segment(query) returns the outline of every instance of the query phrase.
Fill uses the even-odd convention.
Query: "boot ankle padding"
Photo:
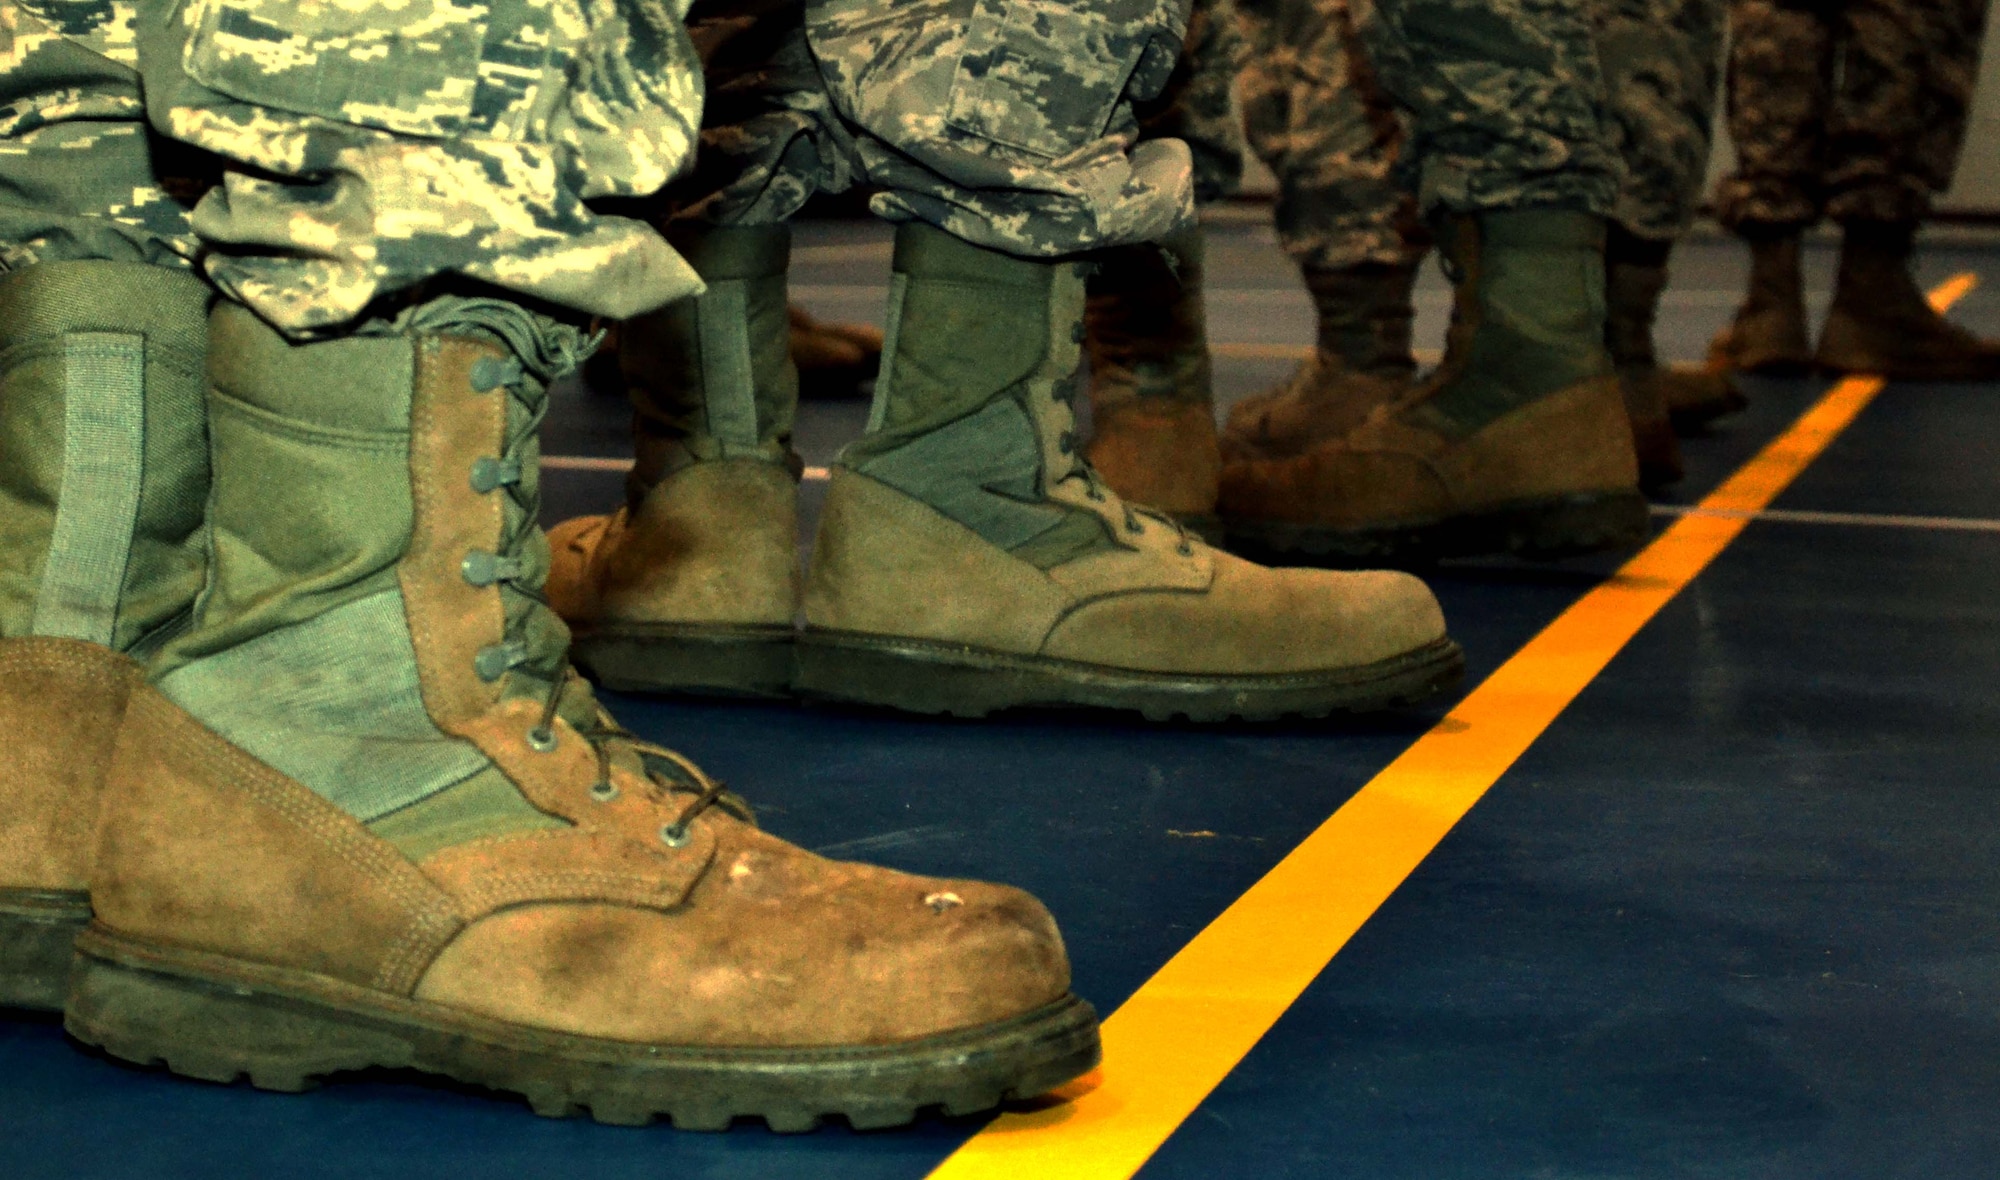
[[[0,721],[10,735],[5,758],[0,760],[0,890],[81,891],[88,888],[96,847],[99,800],[127,697],[143,674],[137,662],[95,643],[57,638],[0,640]]]
[[[201,529],[207,481],[202,368],[210,287],[190,272],[136,263],[85,261],[34,266],[0,280],[0,452],[8,456],[0,478],[0,634],[63,636],[128,649],[181,617],[202,585]]]
[[[1222,500],[1225,516],[1331,525],[1340,528],[1433,522],[1462,513],[1552,497],[1633,490],[1638,482],[1631,429],[1616,378],[1607,377],[1579,384],[1528,403],[1463,439],[1393,414],[1377,413],[1350,435],[1292,457],[1235,465],[1224,472]]]
[[[1175,530],[1150,520],[1128,549],[1099,553],[1044,571],[1010,556],[963,526],[894,489],[850,472],[835,472],[807,582],[806,613],[808,628],[939,642],[1144,671],[1204,674],[1288,673],[1346,666],[1398,655],[1444,637],[1442,617],[1422,582],[1404,576],[1263,569],[1198,544],[1180,545]]]
[[[551,802],[580,821],[575,829],[455,846],[414,864],[323,800],[231,747],[143,688],[121,741],[104,828],[98,913],[104,940],[149,954],[158,965],[227,987],[292,991],[336,1010],[442,1023],[459,1014],[619,1042],[722,1046],[884,1045],[1015,1017],[1061,999],[1070,981],[1060,939],[1045,910],[1028,895],[1002,886],[921,877],[817,858],[714,811],[691,824],[685,845],[666,846],[656,833],[687,796],[654,802],[643,779],[618,769],[610,802],[592,802],[593,755],[568,734],[563,798]]]
[[[785,469],[758,461],[722,460],[691,465],[667,477],[648,492],[638,509],[566,522],[550,531],[552,562],[547,592],[550,604],[574,628],[589,630],[625,623],[690,623],[792,626],[799,601],[797,496],[795,483]]]

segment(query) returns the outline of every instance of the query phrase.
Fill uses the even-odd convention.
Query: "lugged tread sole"
[[[577,666],[606,688],[627,692],[782,699],[789,698],[794,671],[794,630],[787,626],[745,626],[637,623],[604,625],[575,632],[571,656]]]
[[[0,889],[0,1007],[56,1011],[62,1008],[72,957],[73,942],[92,918],[88,895],[82,892],[17,889]]]
[[[333,1074],[372,1068],[407,1068],[522,1096],[537,1114],[563,1118],[587,1110],[598,1122],[640,1126],[664,1117],[683,1130],[725,1130],[736,1118],[762,1118],[774,1131],[805,1131],[836,1115],[857,1128],[898,1126],[933,1108],[957,1116],[1040,1095],[1093,1069],[1101,1056],[1095,1012],[1074,995],[1014,1019],[895,1045],[784,1049],[655,1046],[614,1041],[514,1025],[313,975],[200,953],[151,947],[92,926],[79,939],[64,1024],[73,1037],[116,1058],[222,1084],[246,1078],[258,1088],[296,1093]]]
[[[1013,707],[1088,707],[1135,710],[1153,722],[1183,717],[1194,722],[1267,721],[1288,717],[1321,718],[1337,711],[1363,712],[1417,703],[1454,685],[1463,675],[1463,652],[1446,638],[1410,652],[1368,665],[1314,672],[1258,675],[1210,675],[1145,672],[926,640],[809,629],[799,638],[797,692],[807,698],[888,707],[916,713],[977,717]]]
[[[1438,520],[1350,530],[1284,521],[1233,519],[1228,522],[1231,547],[1251,556],[1309,557],[1328,564],[1347,566],[1422,566],[1447,558],[1509,554],[1530,560],[1550,560],[1639,546],[1651,536],[1650,511],[1645,497],[1636,490],[1563,496],[1524,502]]]

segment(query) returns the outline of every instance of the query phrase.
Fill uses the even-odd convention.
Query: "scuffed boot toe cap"
[[[893,1044],[1010,1019],[1054,1003],[1068,993],[1069,967],[1055,923],[1039,902],[1021,890],[978,882],[934,879],[819,858],[756,832],[744,832],[727,843],[697,890],[678,907],[664,911],[604,904],[523,906],[486,916],[463,932],[434,962],[417,994],[423,999],[519,1024],[611,1040],[669,1045],[783,1047]]]

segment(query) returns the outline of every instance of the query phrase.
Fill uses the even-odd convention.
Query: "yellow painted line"
[[[1682,516],[1609,579],[1574,604],[1495,672],[1190,942],[1103,1023],[1105,1065],[1037,1109],[1001,1115],[932,1172],[930,1180],[1121,1179],[1135,1173],[1263,1036],[1344,945],[1480,798],[1650,619],[1710,562],[1847,427],[1883,387],[1881,378],[1856,376],[1839,382],[1789,428],[1700,503],[1703,513]],[[1964,274],[1931,293],[1940,309],[1969,291],[1975,279]]]

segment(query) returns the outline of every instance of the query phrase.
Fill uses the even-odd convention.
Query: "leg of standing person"
[[[1718,371],[1794,375],[1806,372],[1812,358],[1800,267],[1801,234],[1823,216],[1830,156],[1826,133],[1832,115],[1838,5],[1827,0],[1731,0],[1726,112],[1737,157],[1736,169],[1720,184],[1716,196],[1717,217],[1750,248],[1751,270],[1745,297],[1730,323],[1711,343],[1708,362]]]
[[[1256,543],[1350,560],[1415,560],[1494,551],[1543,556],[1629,546],[1648,533],[1646,505],[1638,490],[1631,431],[1604,342],[1604,220],[1618,192],[1620,166],[1606,132],[1601,79],[1587,11],[1580,2],[1531,0],[1494,6],[1458,0],[1399,0],[1378,4],[1370,29],[1376,67],[1390,91],[1412,111],[1419,208],[1434,220],[1456,296],[1444,362],[1411,394],[1338,439],[1293,458],[1252,462],[1225,469],[1223,503],[1231,528]]]
[[[888,310],[889,341],[866,432],[834,466],[801,600],[795,690],[805,695],[972,716],[1020,704],[1126,707],[1154,717],[1270,716],[1375,706],[1428,693],[1455,676],[1459,658],[1427,589],[1405,577],[1266,570],[1207,547],[1173,521],[1123,503],[1082,459],[1071,410],[1084,327],[1080,254],[1174,236],[1191,218],[1189,155],[1178,140],[1139,140],[1131,102],[1159,93],[1185,36],[1183,9],[1159,0],[1097,0],[1015,21],[1007,4],[978,5],[969,24],[940,23],[928,5],[824,0],[798,20],[781,7],[741,28],[791,19],[730,75],[710,77],[719,102],[670,233],[710,281],[710,291],[656,327],[699,344],[700,371],[641,400],[640,461],[626,509],[563,528],[559,593],[592,666],[655,689],[688,688],[686,649],[725,650],[744,632],[711,606],[743,531],[723,529],[722,485],[755,481],[770,491],[773,545],[788,525],[792,492],[780,428],[790,405],[782,354],[766,327],[784,285],[786,220],[811,192],[864,181],[880,188],[872,207],[897,225]],[[790,606],[776,563],[757,601]],[[778,608],[756,639],[784,642]]]
[[[1933,310],[1910,271],[1916,229],[1937,195],[1949,188],[1962,147],[1974,89],[1987,0],[1849,0],[1843,11],[1842,64],[1828,143],[1827,214],[1842,226],[1843,240],[1835,294],[1814,355],[1817,365],[1831,372],[1865,372],[1912,380],[2000,380],[2000,341],[1981,339]]]
[[[1103,251],[1087,284],[1085,352],[1088,360],[1091,430],[1084,456],[1114,491],[1135,504],[1165,513],[1212,541],[1220,538],[1215,506],[1220,467],[1204,301],[1206,241],[1199,223],[1163,242]],[[1232,0],[1197,0],[1192,10],[1184,50],[1163,93],[1135,108],[1143,138],[1182,140],[1191,148],[1196,208],[1226,197],[1240,185],[1243,143],[1232,92],[1242,54]]]
[[[499,23],[438,6],[386,23],[381,9],[141,5],[134,23],[76,29],[8,5],[0,65],[18,121],[7,135],[5,426],[11,512],[0,599],[7,669],[40,668],[34,697],[10,674],[0,706],[21,742],[1,783],[0,940],[10,997],[47,1002],[52,990],[19,986],[59,931],[76,936],[65,1024],[82,1041],[195,1076],[293,1090],[338,1069],[409,1066],[523,1094],[537,1111],[709,1127],[757,1114],[784,1130],[836,1112],[863,1126],[902,1122],[927,1102],[971,1109],[1070,1078],[1096,1060],[1095,1018],[1067,992],[1067,964],[1047,913],[1019,891],[825,861],[759,832],[744,806],[686,759],[617,728],[567,666],[565,630],[543,603],[537,434],[549,380],[579,359],[586,315],[628,315],[697,289],[700,282],[649,225],[594,211],[595,197],[636,197],[661,186],[693,147],[700,80],[677,15],[666,8],[521,8]],[[182,267],[186,235],[142,173],[143,113],[158,131],[222,159],[221,176],[188,215],[213,291]],[[36,151],[94,135],[122,145],[57,178]],[[33,661],[57,639],[147,655],[143,685],[110,656]],[[98,288],[77,289],[68,268],[87,267]]]
[[[1608,229],[1606,255],[1607,341],[1633,423],[1642,480],[1650,489],[1678,480],[1681,470],[1671,417],[1729,408],[1733,391],[1727,376],[1702,367],[1668,368],[1658,362],[1652,332],[1674,243],[1692,223],[1706,175],[1723,36],[1724,0],[1595,0],[1593,13],[1600,63],[1604,69],[1611,135],[1624,165],[1624,178]]]
[[[1343,0],[1249,0],[1240,5],[1250,50],[1242,77],[1244,118],[1250,144],[1278,179],[1275,219],[1279,242],[1297,265],[1315,307],[1316,350],[1285,383],[1232,406],[1224,444],[1231,462],[1293,453],[1348,432],[1374,407],[1403,394],[1414,378],[1411,295],[1418,266],[1431,244],[1397,164],[1407,138],[1407,117],[1382,88],[1361,39],[1355,8]]]

